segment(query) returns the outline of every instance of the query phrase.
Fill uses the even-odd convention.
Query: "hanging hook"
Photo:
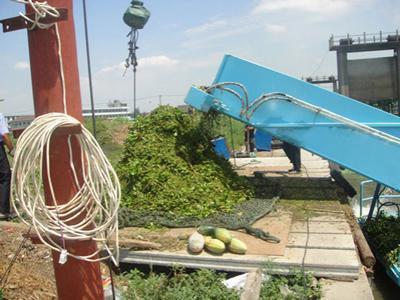
[[[136,54],[136,50],[140,48],[137,46],[137,42],[139,37],[139,30],[132,27],[131,31],[127,34],[127,37],[129,37],[128,46],[129,53],[128,56],[125,61],[125,70],[123,75],[125,75],[129,67],[131,66],[133,67],[133,71],[136,72],[136,70],[138,63]]]

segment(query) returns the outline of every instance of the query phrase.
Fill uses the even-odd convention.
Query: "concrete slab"
[[[286,253],[284,257],[280,257],[253,255],[238,255],[227,253],[223,255],[214,255],[204,252],[198,255],[187,255],[186,253],[150,251],[128,251],[121,248],[120,255],[120,263],[141,264],[163,266],[169,266],[180,265],[189,268],[207,268],[226,271],[245,272],[251,271],[255,268],[268,268],[268,272],[272,274],[288,274],[296,268],[301,268],[304,253],[304,249],[298,248],[287,248]],[[315,249],[308,249],[306,256],[304,267],[307,272],[312,272],[316,277],[339,278],[344,278],[348,280],[358,279],[359,267],[354,261],[350,251],[347,253],[337,252],[331,253],[331,260],[326,260],[327,256],[321,256],[321,251],[314,254]],[[333,256],[344,256],[339,262]],[[315,256],[320,256],[320,260],[316,261]]]
[[[351,230],[350,227],[347,222],[333,222],[327,221],[329,222],[309,222],[309,233],[333,234],[351,234]],[[304,222],[297,221],[297,222],[292,223],[291,230],[291,232],[302,233],[307,233],[307,224]]]
[[[330,269],[341,269],[342,272],[347,271],[359,273],[358,272],[360,265],[356,252],[353,250],[320,249],[313,249],[307,248],[307,252],[305,254],[305,248],[286,248],[285,255],[282,257],[277,257],[271,258],[271,262],[284,264],[291,263],[300,266],[302,265],[304,254],[305,256],[304,263],[306,267],[311,267],[315,269]]]
[[[321,281],[323,292],[323,299],[328,300],[353,300],[357,299],[368,300],[372,300],[374,299],[371,288],[368,281],[367,277],[364,271],[362,270],[359,275],[359,278],[356,280],[351,282],[335,281],[327,279],[321,279]]]
[[[342,210],[340,210],[333,214],[326,213],[326,212],[317,216],[310,216],[309,218],[309,222],[342,222],[347,223],[346,217],[344,215]]]
[[[349,250],[355,250],[356,248],[351,234],[330,234],[326,235],[322,234],[310,234],[308,242],[308,248],[321,249],[326,249]],[[307,234],[305,233],[290,233],[287,247],[300,247],[304,248],[306,246]]]
[[[264,174],[264,176],[271,177],[290,177],[330,178],[330,173],[328,161],[325,160],[304,150],[301,151],[302,159],[302,172],[295,174],[290,174],[287,172],[292,166],[288,158],[284,154],[282,150],[273,150],[270,155],[264,154],[255,158],[238,158],[229,160],[234,164],[239,175],[250,176],[255,172],[260,172]]]
[[[358,259],[357,254],[355,250],[347,250],[325,249],[307,249],[307,252],[305,262],[306,264],[329,267],[329,266],[336,267],[336,268],[340,266],[344,269],[348,268],[350,270],[358,270],[360,267],[360,263]]]

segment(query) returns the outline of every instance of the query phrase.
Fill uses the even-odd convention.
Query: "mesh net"
[[[127,208],[121,208],[119,212],[120,227],[137,227],[160,226],[173,228],[196,227],[202,225],[207,225],[221,227],[233,230],[241,229],[249,227],[256,221],[272,211],[277,198],[273,198],[271,199],[252,199],[238,204],[231,212],[225,213],[217,213],[206,218],[188,217],[178,217],[170,213],[161,211],[159,212],[136,212]]]

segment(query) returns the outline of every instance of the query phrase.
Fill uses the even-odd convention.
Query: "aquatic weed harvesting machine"
[[[214,110],[254,127],[284,141],[288,142],[356,172],[375,181],[376,185],[367,219],[371,219],[382,206],[380,198],[385,187],[400,191],[400,177],[398,173],[400,162],[396,157],[400,152],[400,121],[399,117],[350,98],[313,85],[240,58],[226,54],[221,64],[214,81],[210,86],[200,88],[193,86],[187,94],[185,102],[197,109],[205,112]],[[386,272],[400,286],[400,267],[393,265]]]

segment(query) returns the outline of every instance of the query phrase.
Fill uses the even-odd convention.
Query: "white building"
[[[128,107],[127,103],[122,102],[119,100],[111,100],[107,105],[107,107],[101,108],[95,108],[94,111],[96,117],[111,118],[123,117],[128,118],[126,117],[131,117],[132,114],[128,111]],[[89,108],[84,108],[82,111],[83,117],[91,117],[92,115],[92,110]]]
[[[32,115],[23,115],[19,116],[5,116],[5,117],[7,120],[10,130],[21,129],[25,128],[31,124],[35,117]]]
[[[95,116],[98,117],[109,118],[113,118],[122,117],[127,118],[132,116],[132,113],[128,112],[128,107],[127,103],[124,103],[119,100],[114,100],[109,102],[105,108],[95,108]],[[9,127],[11,130],[18,129],[26,128],[33,121],[35,117],[32,115],[21,115],[19,116],[14,115],[10,116],[5,116],[8,122]],[[92,117],[91,109],[83,109],[82,111],[83,117]]]

